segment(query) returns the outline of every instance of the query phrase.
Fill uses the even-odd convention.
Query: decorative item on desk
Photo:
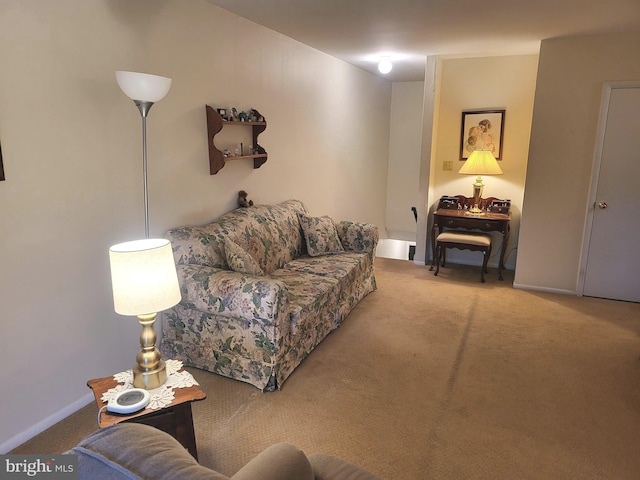
[[[166,96],[171,86],[172,80],[169,78],[149,74],[124,71],[115,71],[116,79],[119,86],[126,95],[133,100],[140,112],[142,119],[143,166],[144,207],[145,229],[145,238],[149,238],[148,199],[147,174],[147,153],[146,130],[146,118],[151,107]]]
[[[469,213],[478,215],[483,213],[478,207],[479,201],[481,197],[483,189],[483,185],[481,175],[497,175],[503,173],[500,167],[491,152],[484,150],[474,150],[459,171],[460,174],[466,174],[477,175],[476,181],[473,185],[473,190],[474,206],[469,211]]]
[[[156,346],[156,334],[153,327],[157,313],[173,306],[180,302],[181,296],[171,244],[167,239],[144,239],[114,245],[109,250],[114,308],[119,315],[137,316],[142,328],[140,339],[141,350],[136,357],[137,364],[133,367],[134,387],[148,389],[156,388],[164,384],[167,378],[166,367]]]

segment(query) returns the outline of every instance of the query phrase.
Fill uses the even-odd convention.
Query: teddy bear
[[[252,200],[248,200],[247,196],[248,194],[244,190],[240,190],[238,194],[238,206],[244,208],[249,207],[253,205],[253,201]]]

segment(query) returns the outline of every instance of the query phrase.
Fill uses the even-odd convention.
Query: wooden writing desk
[[[499,264],[499,279],[503,281],[504,260],[510,232],[510,215],[507,213],[497,213],[489,211],[483,211],[483,213],[478,215],[469,213],[466,209],[438,208],[434,214],[432,231],[431,232],[431,245],[433,254],[435,257],[436,245],[436,237],[445,229],[459,229],[472,230],[476,229],[485,232],[490,232],[495,231],[502,233],[502,243]],[[430,269],[431,271],[435,263],[435,258],[432,258],[432,263]]]

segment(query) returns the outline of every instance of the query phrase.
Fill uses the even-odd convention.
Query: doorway
[[[640,257],[637,239],[640,234],[640,155],[637,142],[640,137],[640,83],[610,83],[604,87],[591,190],[589,201],[589,212],[585,233],[583,295],[610,299],[640,302]]]

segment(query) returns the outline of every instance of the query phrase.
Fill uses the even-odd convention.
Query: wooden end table
[[[191,407],[192,402],[205,399],[207,395],[195,384],[191,387],[174,389],[175,396],[173,401],[165,407],[154,410],[146,408],[135,413],[127,415],[112,413],[104,409],[100,416],[99,429],[121,422],[135,422],[152,426],[168,433],[178,440],[196,460],[198,459]],[[118,382],[112,376],[88,380],[87,385],[92,389],[99,410],[107,405],[102,400],[102,395],[108,390],[117,386]]]

